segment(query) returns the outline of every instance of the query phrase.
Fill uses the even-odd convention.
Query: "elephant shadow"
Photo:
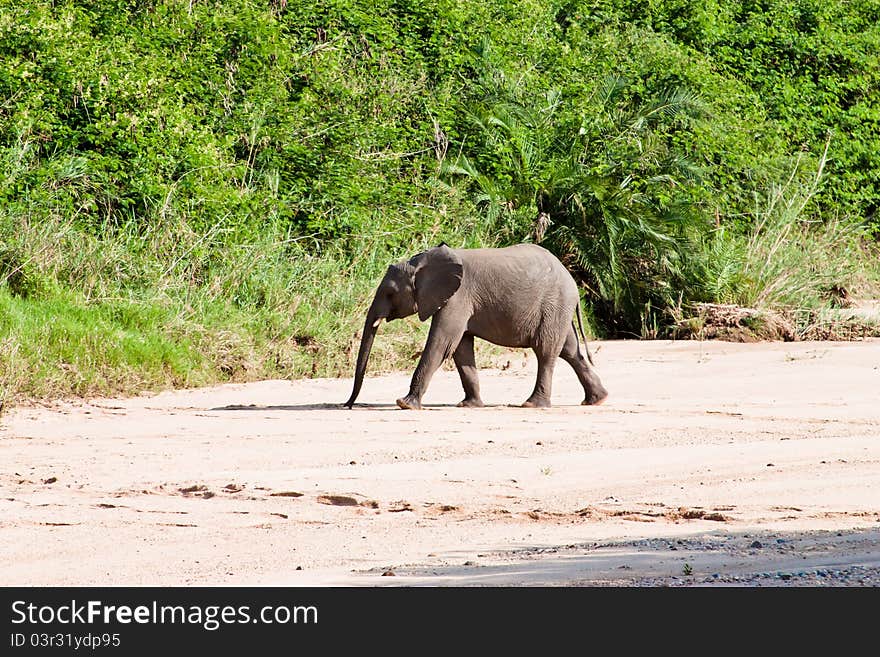
[[[308,404],[270,405],[248,404],[230,404],[209,409],[211,411],[291,411],[350,410],[341,403],[310,403]],[[354,405],[354,409],[375,410],[401,410],[396,403],[360,403]],[[456,408],[458,404],[452,403],[424,404],[425,411],[434,408]],[[486,404],[487,409],[497,405]]]
[[[211,411],[306,411],[331,410],[337,409],[342,410],[348,410],[340,403],[310,403],[306,404],[265,405],[261,404],[232,404],[211,408]],[[397,408],[396,404],[376,404],[377,407]]]

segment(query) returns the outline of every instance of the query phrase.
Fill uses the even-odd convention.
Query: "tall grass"
[[[859,222],[839,217],[821,218],[811,207],[811,202],[821,188],[828,151],[827,143],[814,176],[805,182],[796,176],[799,159],[785,183],[771,186],[764,195],[756,195],[753,227],[744,234],[720,227],[707,237],[701,257],[704,264],[705,284],[709,297],[712,301],[759,309],[791,311],[823,309],[840,302],[842,297],[855,291],[870,295],[877,292],[878,270],[864,226]]]
[[[197,232],[181,217],[151,223],[145,232],[131,223],[99,234],[79,227],[58,212],[6,210],[0,216],[0,395],[14,399],[107,394],[277,377],[348,376],[373,288],[390,262],[410,256],[412,248],[389,247],[388,233],[367,234],[319,243],[293,236],[276,224],[255,235],[233,234],[220,229]],[[424,340],[426,327],[411,321],[384,326],[370,365],[372,372],[409,366]],[[449,230],[438,236],[429,228],[413,239],[422,246],[441,240],[467,242],[463,235]]]

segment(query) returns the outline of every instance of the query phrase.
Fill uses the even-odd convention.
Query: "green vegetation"
[[[878,295],[877,238],[880,228],[880,5],[874,0],[744,0],[696,5],[682,0],[490,0],[480,3],[400,1],[172,0],[0,1],[0,403],[9,398],[105,394],[269,377],[349,376],[365,309],[386,265],[442,240],[454,246],[494,246],[537,240],[558,254],[580,280],[594,334],[619,337],[676,335],[703,303],[729,304],[816,317],[853,296]],[[412,319],[383,326],[370,369],[409,368],[427,328]]]

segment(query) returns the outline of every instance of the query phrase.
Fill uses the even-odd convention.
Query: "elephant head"
[[[463,268],[461,259],[444,243],[436,247],[420,253],[408,260],[390,265],[378,287],[367,313],[360,344],[355,371],[353,391],[349,399],[344,405],[351,408],[360,391],[374,339],[379,325],[383,319],[390,321],[410,316],[417,312],[421,321],[425,321],[444,306],[461,285]]]

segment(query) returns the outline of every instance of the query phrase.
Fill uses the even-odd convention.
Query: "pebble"
[[[772,573],[768,572],[740,575],[724,575],[716,573],[697,581],[710,586],[724,583],[742,587],[753,586],[814,587],[838,587],[847,586],[876,587],[880,586],[880,567],[853,566],[845,569],[830,570],[821,568],[811,572],[799,571],[795,573],[781,572]],[[695,580],[672,576],[667,578],[642,578],[628,583],[633,586],[674,586],[679,587],[691,585]]]
[[[734,574],[716,572],[699,578],[671,575],[664,577],[642,577],[621,582],[620,586],[651,586],[670,587],[731,585],[741,587],[880,587],[880,565],[855,565],[832,568],[818,564],[802,564],[801,570],[778,571],[741,572]],[[691,552],[724,549],[744,554],[747,549],[758,550],[775,544],[778,548],[770,553],[791,554],[807,559],[807,554],[798,554],[798,540],[761,535],[762,541],[753,533],[750,537],[741,533],[738,537],[705,537],[698,539],[641,539],[631,542],[633,546],[658,550],[686,550]],[[592,548],[605,547],[606,544],[593,543]],[[740,542],[743,537],[752,540]]]

